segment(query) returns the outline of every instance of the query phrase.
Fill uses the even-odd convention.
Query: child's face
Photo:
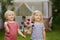
[[[40,13],[36,13],[34,17],[35,19],[35,21],[40,21],[41,19],[41,14]]]
[[[15,16],[14,13],[10,13],[8,14],[7,15],[7,19],[11,21],[13,21]]]
[[[26,18],[22,18],[23,21],[26,21]]]

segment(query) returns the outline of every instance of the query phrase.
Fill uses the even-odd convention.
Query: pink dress
[[[6,32],[5,35],[5,40],[17,40],[17,37],[18,25],[15,21],[14,23],[7,23],[8,29],[9,27],[9,32]]]

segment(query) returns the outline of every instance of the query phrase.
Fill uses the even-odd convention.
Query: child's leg
[[[30,40],[32,40],[31,38]]]

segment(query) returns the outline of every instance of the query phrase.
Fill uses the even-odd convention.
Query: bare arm
[[[43,31],[43,40],[46,40],[46,33],[44,28]]]
[[[18,29],[18,33],[23,37],[26,38],[25,34],[24,36],[23,33],[19,30],[21,29]]]
[[[5,31],[8,32],[9,32],[9,29],[7,25],[7,22],[5,22],[4,25]]]
[[[27,24],[28,30],[26,33],[28,34],[31,34],[32,32],[31,22],[28,26]]]
[[[32,30],[28,30],[27,33],[27,34],[31,34],[32,32]]]

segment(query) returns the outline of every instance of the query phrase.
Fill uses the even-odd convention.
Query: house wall
[[[34,2],[32,1],[32,2],[20,2],[21,5],[22,3],[26,3],[30,5],[33,6],[33,8],[34,10],[33,11],[36,10],[35,7],[41,11],[42,11],[44,17],[45,25],[47,30],[49,28],[49,19],[52,16],[52,9],[51,8],[52,8],[51,4],[48,1],[43,1],[43,2]],[[18,19],[21,18],[21,13],[19,18],[19,15],[17,16]],[[18,12],[15,9],[16,13]],[[15,5],[17,10],[17,6]],[[38,8],[37,7],[40,7],[41,9]],[[30,13],[29,13],[29,16],[30,16]],[[17,2],[19,4],[19,2]],[[27,15],[24,15],[27,16]],[[39,3],[41,3],[39,4]],[[42,4],[40,5],[40,4]],[[18,6],[20,6],[18,5]],[[34,6],[36,6],[34,7]],[[21,21],[21,19],[20,20]],[[23,11],[24,12],[24,11]],[[23,16],[23,15],[22,15]]]

